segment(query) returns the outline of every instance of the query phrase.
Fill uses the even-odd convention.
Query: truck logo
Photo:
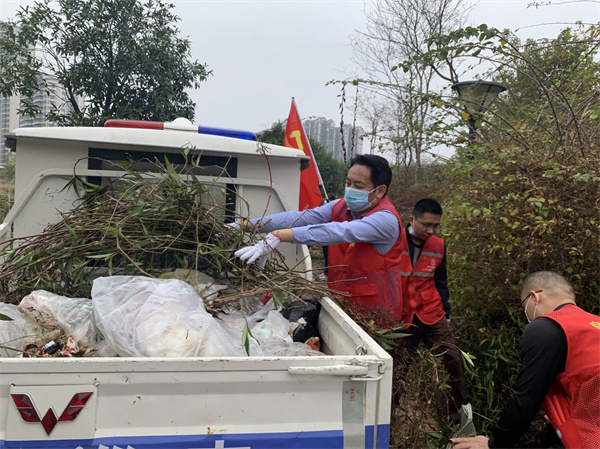
[[[58,422],[69,422],[75,420],[93,393],[88,391],[74,394],[72,398],[58,419],[52,406],[48,409],[43,418],[40,417],[32,400],[29,394],[15,393],[10,394],[23,420],[28,423],[41,423],[48,436],[51,433]]]

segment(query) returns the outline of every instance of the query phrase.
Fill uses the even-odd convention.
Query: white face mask
[[[538,304],[536,303],[534,310],[533,317],[534,318],[530,319],[527,313],[527,308],[530,301],[533,296],[533,294],[532,293],[529,297],[529,300],[528,298],[527,303],[524,308],[524,312],[526,316],[528,323],[531,323],[531,321],[535,320],[536,316],[537,308]]]

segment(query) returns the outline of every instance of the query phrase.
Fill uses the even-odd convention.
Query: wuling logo
[[[11,396],[23,420],[28,423],[41,423],[48,436],[51,433],[58,422],[69,422],[75,420],[93,393],[94,392],[81,392],[74,395],[58,419],[53,408],[51,406],[41,419],[29,394],[11,393]]]

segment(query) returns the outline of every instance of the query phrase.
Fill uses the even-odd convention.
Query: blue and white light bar
[[[185,118],[178,118],[172,122],[161,122],[138,120],[114,119],[107,120],[104,124],[104,127],[129,128],[165,130],[171,130],[191,132],[202,134],[214,135],[239,139],[257,141],[255,133],[247,131],[236,130],[195,125]]]

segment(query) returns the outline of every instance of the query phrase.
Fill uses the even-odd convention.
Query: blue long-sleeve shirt
[[[377,252],[384,254],[390,250],[400,235],[400,230],[398,221],[392,212],[385,210],[381,210],[364,217],[359,217],[353,212],[348,210],[352,217],[353,221],[332,222],[332,208],[340,200],[327,203],[319,207],[302,211],[294,211],[284,212],[265,217],[261,220],[265,224],[262,230],[268,232],[280,229],[293,228],[294,243],[323,246],[344,243],[371,243]],[[254,226],[262,219],[254,219],[250,221]]]

